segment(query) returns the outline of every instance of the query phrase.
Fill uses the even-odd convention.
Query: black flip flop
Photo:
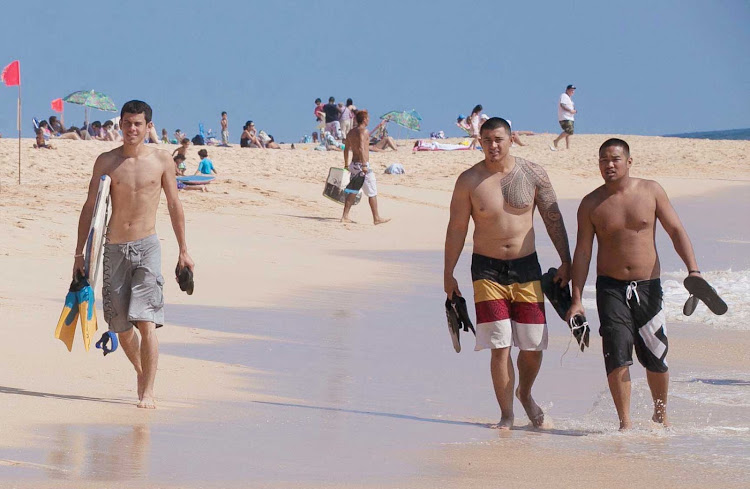
[[[454,348],[457,354],[461,351],[460,340],[460,328],[458,315],[456,312],[450,299],[446,299],[445,304],[445,308],[449,332],[452,342]]]
[[[683,308],[683,313],[688,316],[693,313],[697,304],[696,298],[705,303],[712,312],[717,315],[724,315],[728,310],[728,306],[721,298],[713,287],[703,278],[699,276],[689,276],[682,282],[691,295],[686,302]]]
[[[466,301],[463,297],[454,295],[452,299],[446,299],[445,304],[446,314],[449,331],[454,348],[457,353],[461,352],[460,339],[460,332],[462,328],[467,333],[470,329],[476,336],[476,332],[469,316]]]
[[[569,326],[580,347],[580,351],[583,352],[585,348],[589,346],[590,332],[590,328],[585,316],[581,314],[577,314],[571,318]]]
[[[194,281],[193,274],[192,270],[187,267],[183,267],[181,270],[177,265],[175,272],[179,285],[181,290],[185,292],[189,295],[192,295],[194,290]]]
[[[540,278],[542,291],[561,319],[565,322],[565,317],[572,304],[572,298],[569,285],[561,287],[553,281],[558,271],[556,268],[551,268]]]

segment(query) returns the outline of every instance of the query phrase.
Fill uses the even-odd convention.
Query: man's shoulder
[[[657,181],[649,179],[631,177],[632,182],[633,181],[631,189],[632,192],[642,196],[648,195],[654,197],[658,194],[664,192],[663,188]]]
[[[122,148],[122,145],[102,153],[97,157],[97,161],[111,161],[116,158],[120,157],[120,152]]]
[[[593,206],[602,201],[605,195],[605,185],[601,185],[595,189],[584,196],[581,201],[579,208],[589,208]]]
[[[153,147],[149,147],[148,150],[151,150],[147,153],[145,153],[139,157],[146,159],[151,159],[159,161],[163,161],[167,160],[171,161],[171,157],[170,153],[166,150],[158,148]]]
[[[477,183],[478,183],[487,172],[486,168],[484,166],[484,159],[461,173],[457,179],[457,185],[468,185],[473,187]]]
[[[518,157],[514,157],[516,163],[530,178],[533,183],[538,186],[552,186],[548,175],[545,169],[540,165],[531,161]]]

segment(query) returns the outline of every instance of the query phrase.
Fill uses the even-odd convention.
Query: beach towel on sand
[[[413,147],[413,151],[445,151],[464,150],[468,150],[470,147],[458,144],[453,144],[439,143],[434,141],[418,140]]]

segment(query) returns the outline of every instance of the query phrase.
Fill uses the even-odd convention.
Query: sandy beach
[[[688,293],[680,286],[685,268],[663,232],[658,238],[670,330],[671,414],[674,427],[668,433],[649,424],[650,401],[642,367],[633,367],[635,431],[617,434],[615,411],[607,389],[598,333],[586,353],[564,352],[569,340],[566,328],[547,307],[551,341],[534,393],[554,424],[549,430],[531,430],[519,404],[513,432],[488,429],[500,416],[491,388],[488,352],[474,353],[470,336],[460,356],[452,351],[442,308],[442,253],[452,188],[458,175],[483,157],[479,151],[411,152],[413,141],[399,141],[399,152],[370,153],[378,181],[380,212],[393,222],[373,227],[366,202],[352,209],[353,224],[340,224],[342,207],[321,196],[329,167],[342,167],[343,153],[314,151],[311,144],[274,150],[207,147],[219,175],[208,192],[181,191],[186,214],[188,246],[196,265],[196,293],[187,297],[170,277],[178,251],[165,205],[160,206],[157,228],[162,245],[167,325],[159,331],[161,354],[156,389],[158,410],[136,410],[135,375],[121,350],[104,358],[96,349],[86,353],[78,337],[71,353],[52,336],[71,276],[77,221],[96,155],[117,145],[95,141],[55,141],[58,150],[34,150],[31,138],[22,142],[22,185],[17,185],[17,140],[0,139],[0,303],[5,341],[0,342],[0,391],[5,413],[0,430],[0,487],[578,487],[632,487],[642,482],[661,487],[747,487],[750,480],[750,355],[750,229],[750,142],[619,135],[630,143],[634,164],[630,175],[656,179],[665,187],[692,238],[701,269],[727,300],[731,312],[718,319],[701,307],[689,321],[679,313]],[[608,135],[575,135],[569,151],[550,152],[551,134],[523,137],[529,145],[510,152],[546,167],[560,200],[572,246],[575,241],[575,213],[579,198],[601,184],[595,153]],[[544,268],[560,264],[541,226],[536,244]],[[456,275],[468,297],[471,230]],[[594,270],[590,271],[584,306],[593,307]],[[382,170],[396,161],[405,167],[406,175],[385,175]],[[199,160],[196,147],[189,148],[187,170],[194,173]],[[107,326],[99,310],[100,331]],[[159,145],[171,153],[177,146]]]

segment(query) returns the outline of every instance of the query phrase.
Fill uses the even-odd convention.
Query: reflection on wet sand
[[[47,464],[52,467],[46,471],[49,479],[88,480],[127,480],[144,478],[149,474],[150,428],[146,423],[132,426],[99,426],[95,427],[67,426],[58,426],[51,435],[50,443],[53,447],[47,455]]]

